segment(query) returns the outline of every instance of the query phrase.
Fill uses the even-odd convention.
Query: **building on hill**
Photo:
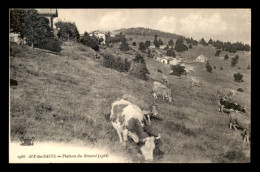
[[[26,43],[24,38],[23,40],[20,36],[20,34],[16,33],[9,33],[9,40],[10,42],[14,42],[20,45],[24,45]]]
[[[45,17],[49,20],[49,24],[52,30],[53,30],[53,18],[58,17],[58,10],[56,8],[53,8],[49,9],[35,9],[39,15]]]
[[[161,58],[161,60],[160,60],[162,63],[169,64],[169,59],[165,58]]]
[[[197,63],[198,62],[200,62],[204,63],[208,61],[207,57],[206,57],[202,54],[200,55],[196,58]]]
[[[160,49],[163,49],[167,47],[167,45],[160,45]]]
[[[106,40],[105,35],[105,33],[100,31],[96,31],[98,30],[94,31],[93,31],[89,33],[89,36],[93,36],[93,35],[98,38],[98,39],[103,38],[103,42],[102,40],[101,44],[105,44],[105,38]],[[110,36],[111,36],[111,35],[110,34]]]

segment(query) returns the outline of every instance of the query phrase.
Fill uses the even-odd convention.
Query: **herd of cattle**
[[[145,160],[152,160],[156,149],[161,155],[165,154],[159,148],[161,144],[160,135],[157,131],[153,129],[151,118],[162,120],[163,118],[159,114],[158,109],[158,105],[147,105],[143,100],[139,99],[134,96],[128,94],[124,94],[123,96],[112,103],[110,118],[112,125],[116,130],[120,141],[125,146],[128,139],[128,137],[137,144]],[[233,129],[237,130],[237,128],[243,129],[243,140],[249,143],[250,135],[250,128],[251,126],[249,117],[242,113],[247,113],[246,109],[237,103],[232,102],[230,98],[238,93],[234,90],[230,90],[229,94],[225,95],[221,95],[219,90],[217,94],[220,98],[219,105],[219,111],[222,113],[229,113],[229,125],[230,129],[235,128]],[[169,102],[173,102],[172,94],[170,89],[165,85],[159,82],[154,81],[153,86],[153,90],[152,94],[155,99],[160,98]],[[192,87],[194,84],[201,85],[201,82],[193,78],[192,79]],[[167,77],[163,77],[163,82],[169,84]]]
[[[221,113],[225,113],[229,114],[229,125],[230,129],[234,128],[236,131],[238,127],[239,128],[243,130],[242,134],[244,142],[249,142],[250,138],[251,130],[251,126],[250,119],[246,114],[247,112],[245,107],[243,107],[237,103],[232,102],[230,98],[231,97],[235,95],[236,95],[237,92],[233,90],[230,90],[229,94],[225,96],[220,94],[219,90],[217,93],[217,94],[220,98],[219,105],[219,110]]]

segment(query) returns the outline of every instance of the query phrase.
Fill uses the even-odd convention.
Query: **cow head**
[[[150,110],[152,115],[155,116],[157,116],[159,114],[158,111],[158,104],[150,106]]]
[[[152,137],[147,137],[144,139],[139,140],[145,144],[141,147],[141,151],[146,161],[147,160],[153,160],[153,151],[155,148],[155,142],[154,144],[155,139],[159,139],[160,138],[160,134],[158,137],[150,136]]]
[[[241,110],[241,112],[246,113],[247,112],[245,107],[242,107]]]

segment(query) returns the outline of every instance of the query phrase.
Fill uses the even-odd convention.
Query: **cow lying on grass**
[[[245,115],[241,113],[230,112],[229,117],[230,117],[229,126],[231,130],[232,128],[233,127],[236,131],[238,127],[239,128],[243,130],[242,136],[243,134],[243,139],[245,142],[249,142],[251,131],[251,125],[249,117],[248,117]]]
[[[160,83],[155,81],[153,85],[153,97],[157,99],[158,97],[162,97],[162,99],[168,99],[169,102],[172,102],[171,90],[164,85]]]
[[[153,152],[155,148],[155,141],[156,139],[160,139],[160,136],[154,137],[156,136],[151,136],[144,130],[145,124],[145,118],[142,111],[138,106],[133,104],[130,102],[123,99],[121,99],[112,103],[111,114],[110,119],[113,126],[116,130],[118,134],[120,142],[124,145],[126,145],[126,141],[128,140],[128,136],[133,139],[135,143],[139,143],[141,144],[141,148],[140,149],[146,161],[147,160],[153,160]]]
[[[220,101],[219,104],[220,102],[219,110],[222,114],[223,112],[227,113],[230,113],[232,111],[239,112],[237,111],[241,112],[246,113],[246,111],[245,107],[243,107],[237,103],[234,103],[230,101],[224,97],[223,97],[219,99],[221,100]]]

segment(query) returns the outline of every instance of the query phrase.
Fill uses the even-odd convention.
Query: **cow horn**
[[[160,139],[160,133],[157,138],[156,136],[155,139]]]
[[[144,143],[145,142],[148,140],[145,138],[144,139],[140,139],[140,141]]]

